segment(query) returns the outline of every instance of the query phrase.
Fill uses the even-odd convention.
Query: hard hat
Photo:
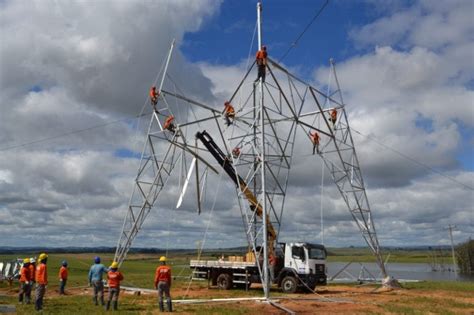
[[[25,258],[24,260],[23,258],[23,263],[26,264],[26,263],[30,263],[30,258]]]
[[[41,253],[38,258],[39,261],[43,261],[48,258],[48,255],[45,253]]]
[[[30,259],[30,263],[35,263],[36,261],[36,259],[32,257]]]
[[[65,268],[68,264],[66,260],[63,260],[62,262],[62,266],[65,266]]]
[[[97,255],[94,259],[94,262],[97,264],[99,264],[101,261],[100,257],[98,256]]]
[[[117,269],[118,267],[118,262],[114,261],[114,263],[113,261],[110,267],[112,269]]]
[[[225,105],[229,105],[230,104],[229,101],[227,101],[223,104]]]
[[[161,256],[159,260],[161,262],[166,262],[166,257],[165,256]]]
[[[153,89],[153,90],[157,88],[154,86],[152,86],[151,89]]]

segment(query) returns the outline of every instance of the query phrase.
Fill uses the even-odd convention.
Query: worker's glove
[[[24,283],[27,285],[30,283],[27,281]]]
[[[63,282],[63,279],[59,279],[60,282]]]

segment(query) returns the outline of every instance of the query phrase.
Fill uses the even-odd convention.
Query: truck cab
[[[319,244],[301,243],[278,243],[279,250],[277,250],[278,261],[283,261],[283,263],[277,263],[275,268],[273,282],[278,284],[282,291],[288,293],[294,293],[297,289],[310,290],[314,290],[317,285],[326,285],[327,281],[326,270],[326,259],[327,253],[325,247]]]

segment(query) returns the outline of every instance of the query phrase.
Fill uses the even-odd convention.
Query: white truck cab
[[[325,247],[319,244],[301,243],[279,243],[280,250],[276,252],[280,259],[284,259],[284,264],[278,264],[274,272],[278,276],[274,278],[274,282],[277,282],[284,292],[289,293],[294,293],[299,288],[310,290],[314,290],[317,285],[326,285],[327,281],[326,270],[326,259],[327,253]]]

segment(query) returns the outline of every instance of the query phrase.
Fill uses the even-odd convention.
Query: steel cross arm
[[[310,116],[317,114],[321,114],[325,112],[328,112],[334,109],[336,109],[336,110],[344,108],[343,106],[335,106],[337,107],[333,107],[325,109],[324,109],[321,111],[314,111],[302,114],[299,115],[300,118]]]
[[[213,112],[214,113],[221,114],[221,112],[209,106],[203,104],[199,102],[193,100],[181,95],[164,90],[162,90],[162,93],[166,95],[169,95],[174,97],[185,101],[191,104],[195,105]]]
[[[168,140],[170,143],[183,150],[189,153],[195,157],[208,166],[211,170],[217,174],[219,174],[219,172],[210,164],[204,159],[195,152],[188,148],[189,147],[185,144],[183,144],[170,140]]]
[[[250,72],[253,68],[256,62],[256,60],[254,60],[254,61],[241,81],[238,86],[235,90],[231,97],[230,96],[229,102],[233,102],[232,101],[237,93],[240,89],[240,87],[241,87],[248,76]]]
[[[317,93],[324,97],[328,99],[332,102],[340,106],[345,106],[339,102],[335,100],[329,96],[318,90],[312,87],[311,86],[311,85],[291,73],[286,69],[282,66],[276,62],[269,58],[268,59],[274,66],[282,71],[289,76],[303,84],[314,89]]]

